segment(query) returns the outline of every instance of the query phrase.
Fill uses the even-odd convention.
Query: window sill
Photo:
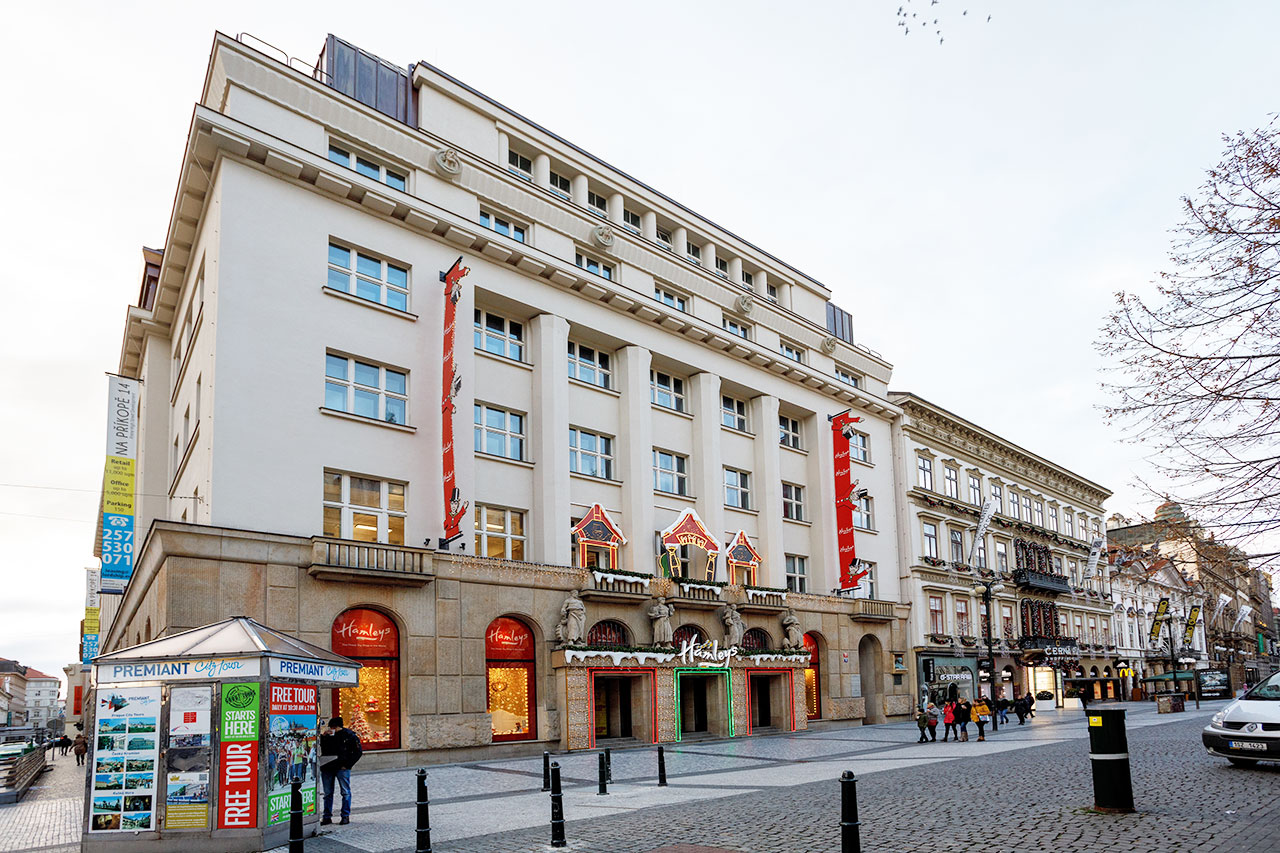
[[[327,295],[369,308],[406,320],[414,322],[418,321],[418,315],[392,308],[336,289],[323,284],[321,290]]]
[[[854,526],[855,534],[865,534],[878,535],[880,531],[877,529],[869,528],[865,528]]]
[[[812,526],[812,521],[803,519],[789,518],[783,515],[782,519],[784,523],[788,523],[810,527]]]
[[[523,460],[512,459],[508,457],[500,456],[479,451],[473,451],[475,459],[483,459],[490,460],[501,463],[505,463],[520,467],[526,468],[531,470],[535,467],[534,463]]]
[[[615,397],[621,397],[620,391],[584,381],[573,377],[567,377],[570,384],[597,391],[608,394]]]
[[[743,508],[729,505],[725,504],[723,508],[727,511],[759,516],[759,509]]]
[[[860,460],[852,457],[850,457],[850,462],[869,468],[875,468],[876,464],[873,462]]]
[[[722,421],[721,426],[723,431],[750,439],[755,439],[755,434],[744,429],[740,429],[726,425]]]
[[[482,356],[488,359],[496,361],[503,364],[519,367],[532,372],[534,366],[521,360],[515,359],[508,356],[492,353],[487,350],[481,349],[473,348],[473,352],[478,356]]]
[[[570,478],[584,480],[589,482],[606,484],[618,486],[622,485],[622,481],[616,479],[608,478],[585,474],[571,470],[569,473]]]
[[[408,433],[415,433],[417,428],[410,425],[392,423],[379,419],[324,407],[318,408],[322,414],[341,419],[378,426]]]
[[[674,498],[692,503],[696,503],[696,497],[691,495],[663,491],[655,489],[654,492],[654,496]]]
[[[693,419],[693,415],[689,413],[670,408],[656,403],[651,403],[651,408],[663,412],[682,418],[692,421]]]
[[[780,441],[779,446],[784,449],[800,455],[807,456],[809,452],[803,448],[797,448]]]

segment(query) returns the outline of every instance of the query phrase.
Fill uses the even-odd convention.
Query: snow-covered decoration
[[[594,579],[597,584],[604,582],[615,582],[641,584],[647,592],[648,591],[651,578],[647,576],[621,575],[602,571],[594,571],[593,569],[592,574]]]
[[[647,662],[664,663],[673,661],[676,657],[675,653],[665,652],[631,651],[623,650],[616,651],[581,649],[565,649],[565,663],[572,663],[576,661],[585,661],[589,658],[595,658],[604,657],[609,659],[614,666],[621,666],[624,660],[629,658],[634,659],[637,665],[643,665]]]
[[[627,544],[627,540],[618,527],[614,524],[600,504],[596,503],[591,506],[579,523],[570,530],[577,542],[579,565],[587,566],[587,548],[596,547],[604,549],[608,555],[610,566],[617,566],[617,553],[619,546]]]
[[[716,566],[716,557],[721,552],[721,547],[692,508],[685,508],[668,527],[659,532],[664,552],[658,561],[666,577],[674,577],[685,574],[681,569],[679,554],[680,546],[689,545],[702,549],[706,556],[706,563],[701,569],[705,580],[715,580]],[[695,566],[690,570],[699,568]]]
[[[702,584],[694,582],[690,582],[682,580],[678,582],[681,589],[687,591],[693,589],[697,589],[709,591],[719,597],[721,591],[721,587],[714,585]]]
[[[786,591],[779,591],[763,590],[747,588],[746,592],[749,601],[753,601],[759,598],[766,598],[772,596],[779,596],[784,602],[788,596]]]
[[[810,658],[810,653],[806,652],[798,652],[796,653],[774,653],[745,656],[745,660],[749,662],[777,661],[785,663],[808,662]]]
[[[754,584],[761,561],[760,555],[751,543],[747,534],[741,528],[730,541],[726,550],[726,561],[729,583],[738,583],[740,571],[745,585]]]

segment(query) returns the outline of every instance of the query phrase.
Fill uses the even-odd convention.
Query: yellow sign
[[[84,621],[85,625],[84,629],[84,633],[89,634],[95,634],[99,633],[100,627],[100,608],[96,607],[86,607]]]
[[[136,460],[115,456],[107,456],[104,470],[103,513],[123,515],[134,515],[135,468]]]
[[[1089,727],[1102,727],[1102,720],[1101,716],[1092,716],[1092,715],[1088,717],[1088,723]]]

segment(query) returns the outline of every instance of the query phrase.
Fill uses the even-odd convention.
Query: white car
[[[1280,761],[1280,671],[1261,681],[1243,696],[1212,716],[1211,723],[1202,731],[1202,741],[1209,754],[1226,758],[1234,765],[1250,766],[1259,761]]]

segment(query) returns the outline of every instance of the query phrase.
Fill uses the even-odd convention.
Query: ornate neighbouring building
[[[1033,692],[1052,705],[1086,688],[1100,695],[1118,696],[1120,687],[1111,669],[1117,648],[1112,626],[1114,597],[1104,567],[1087,573],[1091,542],[1101,536],[1102,506],[1110,491],[915,395],[895,392],[889,398],[904,410],[895,440],[902,491],[898,533],[912,615],[912,646],[917,655],[916,690],[935,699],[956,690],[974,696],[989,637],[998,692],[1007,697]],[[984,504],[990,499],[995,510],[984,536],[974,542]],[[982,581],[992,582],[989,624]]]
[[[913,690],[895,514],[889,362],[854,341],[851,316],[831,303],[824,284],[427,63],[398,67],[331,36],[316,68],[303,70],[218,34],[182,155],[171,217],[162,247],[147,251],[138,300],[127,312],[117,373],[140,382],[136,474],[137,565],[123,595],[102,594],[102,653],[241,614],[363,662],[360,687],[326,693],[321,704],[361,733],[374,766],[525,750],[800,729],[825,721],[880,722],[910,713]],[[857,543],[859,597],[837,596],[839,543]],[[737,641],[731,659],[676,653],[707,641]],[[846,410],[857,420],[833,431],[829,418]]]

